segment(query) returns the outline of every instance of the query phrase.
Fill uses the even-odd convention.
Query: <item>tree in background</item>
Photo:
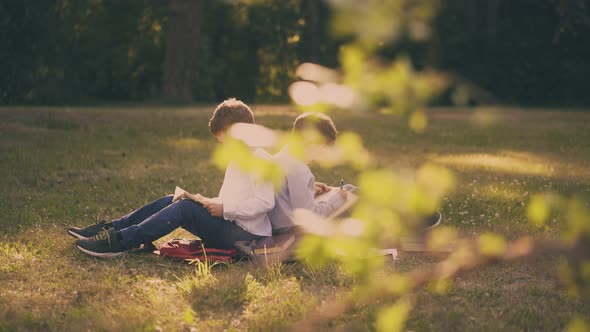
[[[201,39],[200,36],[204,2],[200,0],[170,0],[169,3],[168,25],[166,37],[166,52],[163,68],[162,91],[163,97],[167,100],[174,100],[188,102],[193,101],[192,82],[195,77],[194,64],[198,56],[197,50]]]
[[[334,67],[339,65],[339,47],[348,39],[327,32],[334,11],[325,1],[313,0],[156,1],[152,0],[115,1],[111,0],[71,1],[67,0],[0,0],[0,34],[5,46],[0,54],[0,104],[42,104],[156,100],[162,97],[185,101],[214,102],[229,96],[237,96],[249,102],[287,102],[287,87],[294,78],[297,64],[306,61]],[[385,60],[407,53],[418,68],[435,67],[462,77],[462,83],[471,83],[507,102],[528,105],[589,105],[590,99],[584,88],[590,72],[590,39],[585,37],[590,33],[590,0],[497,0],[482,2],[467,0],[439,1],[439,14],[433,23],[436,29],[434,38],[421,40],[404,39],[395,44],[385,43],[378,54]],[[450,98],[443,99],[438,103],[449,103]],[[356,24],[353,16],[347,24]],[[207,15],[201,14],[206,3]]]
[[[303,37],[305,41],[305,56],[302,60],[309,62],[316,63],[320,63],[320,45],[322,41],[321,38],[322,33],[320,24],[320,0],[302,0],[305,27]]]

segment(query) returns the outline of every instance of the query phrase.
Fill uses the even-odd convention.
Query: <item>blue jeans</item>
[[[149,243],[170,233],[180,226],[200,238],[207,247],[226,249],[233,248],[234,241],[248,241],[260,239],[261,237],[248,232],[233,222],[217,217],[212,216],[208,211],[199,204],[191,200],[183,199],[172,203],[173,195],[163,197],[144,206],[112,222],[114,229],[120,232],[124,243],[127,247],[134,248],[144,243]]]

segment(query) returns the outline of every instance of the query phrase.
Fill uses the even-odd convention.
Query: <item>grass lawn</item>
[[[206,126],[213,107],[165,108],[99,108],[0,108],[0,330],[51,330],[55,331],[102,330],[277,330],[292,326],[307,310],[315,310],[323,302],[339,296],[354,287],[354,281],[334,265],[319,270],[302,263],[268,268],[246,263],[215,267],[210,276],[197,275],[195,267],[147,255],[128,255],[112,260],[95,259],[78,251],[65,231],[69,225],[83,226],[101,219],[113,219],[174,190],[175,185],[210,196],[216,196],[224,174],[212,166],[208,159],[215,143]],[[527,223],[525,209],[531,194],[548,190],[590,202],[590,113],[511,109],[505,108],[496,111],[496,123],[479,127],[474,119],[486,120],[486,112],[473,117],[473,109],[432,109],[427,133],[413,134],[404,119],[382,115],[334,113],[338,129],[358,132],[380,165],[411,169],[428,160],[449,166],[455,173],[459,183],[441,207],[446,223],[456,226],[466,235],[492,230],[513,238],[527,233],[539,237],[556,237],[563,221],[557,215],[542,230]],[[416,293],[417,304],[406,326],[409,330],[562,330],[574,315],[590,318],[590,302],[568,298],[560,287],[555,270],[557,257],[543,256],[517,263],[490,266],[459,277],[445,296],[421,290]],[[287,107],[263,106],[253,108],[260,124],[287,130],[297,112]],[[368,305],[331,324],[328,329],[372,330],[376,309]],[[342,167],[331,170],[316,170],[316,178],[335,185],[342,178],[354,183],[356,174],[352,168]],[[407,256],[387,268],[398,271],[436,262],[433,258]],[[169,237],[186,237],[190,234],[178,230]]]

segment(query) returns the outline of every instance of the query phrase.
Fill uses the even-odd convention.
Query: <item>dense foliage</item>
[[[63,0],[32,1],[28,0],[0,0],[0,34],[4,44],[0,53],[0,104],[26,104],[84,103],[102,101],[141,101],[160,99],[167,27],[170,17],[167,1],[142,0],[124,1],[95,0],[82,2]],[[585,79],[590,73],[590,40],[586,37],[590,31],[589,7],[586,0],[562,0],[488,1],[442,0],[433,35],[428,42],[407,42],[383,46],[382,54],[385,58],[409,52],[417,65],[435,67],[453,72],[489,91],[501,101],[525,104],[546,104],[577,105],[590,103],[590,98],[585,91]],[[331,9],[320,1],[315,24],[306,17],[305,5],[314,0],[264,1],[206,1],[203,9],[201,37],[197,46],[192,88],[194,101],[211,102],[230,96],[236,96],[251,102],[287,101],[287,87],[295,78],[295,69],[299,63],[312,59],[330,67],[336,66],[341,39],[329,33]],[[307,31],[311,23],[316,26]]]

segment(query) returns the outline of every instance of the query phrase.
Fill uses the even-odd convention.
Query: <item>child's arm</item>
[[[299,208],[309,210],[319,215],[326,217],[330,215],[334,211],[345,203],[347,191],[343,190],[339,190],[338,194],[332,195],[328,200],[320,202],[315,202],[315,191],[310,188],[315,188],[314,178],[311,172],[299,172],[287,175],[287,184],[292,208],[295,209]]]

